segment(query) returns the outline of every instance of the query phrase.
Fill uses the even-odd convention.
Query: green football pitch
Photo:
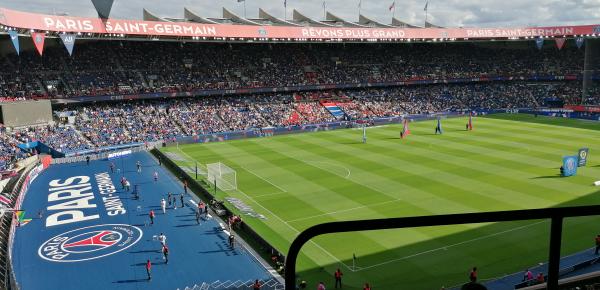
[[[405,139],[399,139],[400,125],[367,128],[367,144],[362,144],[362,129],[349,129],[222,142],[168,147],[164,149],[181,166],[221,162],[237,171],[237,190],[217,193],[219,198],[236,197],[267,219],[243,216],[244,220],[281,252],[286,253],[293,239],[303,230],[313,225],[334,221],[539,208],[573,205],[598,204],[600,199],[592,182],[600,179],[600,163],[594,154],[600,151],[600,128],[599,123],[518,115],[497,115],[484,118],[474,118],[474,131],[465,131],[466,118],[443,119],[444,135],[434,135],[435,121],[410,122],[411,135]],[[520,271],[547,260],[549,221],[531,220],[520,222],[490,223],[334,234],[317,237],[303,247],[297,266],[300,279],[307,281],[310,288],[321,280],[333,289],[332,273],[339,267],[344,273],[345,289],[357,289],[365,282],[370,282],[377,289],[436,289],[465,283],[470,267],[478,266],[481,281]],[[565,219],[562,252],[567,255],[593,246],[593,239],[600,231],[597,217]],[[576,177],[563,178],[558,176],[563,156],[576,154],[580,147],[589,147],[591,156],[587,166],[579,169]]]

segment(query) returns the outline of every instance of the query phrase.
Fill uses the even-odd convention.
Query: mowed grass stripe
[[[557,155],[566,153],[571,154],[583,146],[590,145],[592,149],[595,144],[593,137],[589,137],[584,141],[580,141],[584,144],[579,144],[569,139],[569,136],[563,136],[562,140],[552,139],[547,139],[539,138],[530,131],[524,134],[514,133],[504,127],[495,126],[493,130],[487,129],[481,129],[470,132],[462,131],[463,134],[456,134],[456,131],[442,135],[445,137],[457,139],[462,143],[471,144],[471,139],[478,143],[490,140],[491,143],[505,146],[508,151],[519,150],[529,150],[529,155],[533,157],[547,153],[542,159],[555,160]],[[413,130],[413,136],[424,136],[420,127],[417,127],[417,130]],[[389,130],[391,134],[397,133],[398,128],[387,127],[385,131]],[[596,137],[600,136],[599,132],[589,131],[596,134]],[[499,136],[497,131],[506,132]],[[474,152],[474,154],[484,154],[480,152]],[[483,119],[482,122],[487,122],[488,119]],[[501,140],[505,140],[505,142],[498,142]],[[531,138],[533,136],[537,137],[535,139]],[[474,134],[477,138],[473,139]]]
[[[393,175],[399,172],[406,172],[404,168],[416,174],[432,176],[427,181],[436,186],[431,190],[436,190],[444,195],[455,190],[459,196],[451,196],[463,200],[467,205],[471,199],[478,202],[472,206],[472,211],[479,211],[483,209],[481,205],[486,204],[493,205],[493,209],[499,209],[514,208],[527,203],[539,203],[548,201],[529,197],[519,192],[511,192],[497,186],[474,179],[483,174],[476,169],[446,162],[453,157],[449,155],[444,159],[435,160],[427,158],[431,154],[414,155],[397,150],[381,150],[371,143],[355,146],[342,144],[338,145],[343,140],[339,140],[340,134],[329,135],[325,138],[313,138],[297,139],[293,142],[299,145],[303,142],[311,142],[300,147],[309,147],[306,145],[320,146],[328,151],[322,154],[324,158],[329,155],[341,154],[348,151],[351,156],[364,156],[360,160],[368,163],[368,160],[380,160],[378,164],[372,165],[385,168],[386,174]],[[406,183],[412,182],[411,178],[401,180]],[[499,198],[497,193],[502,193],[505,197]],[[336,138],[336,141],[328,141],[327,138]]]
[[[410,229],[411,234],[406,236],[411,239],[401,238],[402,236],[387,237],[388,241],[398,238],[394,244],[397,248],[397,246],[405,244],[409,242],[413,243],[431,239],[432,237],[429,233],[423,234],[423,230],[419,229],[415,230]],[[383,240],[381,239],[377,239],[369,238],[369,236],[364,236],[360,238],[363,244],[369,242],[370,245],[365,248],[375,249],[376,253],[381,247],[376,246],[378,240]],[[322,244],[329,250],[329,247],[325,246],[326,245],[330,245],[332,250],[329,251],[333,252],[337,249],[339,250],[339,246],[334,240],[324,239],[322,241],[319,239],[319,244]],[[318,222],[323,222],[328,221],[321,218]],[[417,230],[421,235],[415,235]],[[378,216],[371,215],[371,219]],[[288,152],[292,150],[285,150]],[[385,215],[380,217],[386,217]],[[367,195],[369,193],[364,193]],[[389,253],[390,255],[393,253]],[[467,226],[464,227],[467,228]]]
[[[488,189],[503,194],[501,198],[515,199],[515,197],[510,195],[516,195],[517,201],[521,204],[544,204],[548,202],[548,198],[544,195],[526,197],[524,190],[527,190],[530,185],[530,180],[525,180],[517,179],[518,174],[515,174],[514,169],[502,169],[511,178],[505,178],[501,179],[497,178],[498,169],[484,169],[485,163],[480,166],[476,166],[472,164],[470,159],[459,157],[455,157],[463,154],[457,154],[451,149],[447,150],[443,147],[438,146],[435,150],[422,149],[428,146],[416,146],[418,149],[394,151],[394,150],[403,149],[405,145],[400,144],[401,140],[386,140],[384,137],[369,143],[366,147],[361,145],[357,146],[369,151],[374,147],[379,148],[383,148],[388,156],[396,158],[401,158],[408,157],[421,159],[420,163],[429,166],[439,166],[445,170],[450,169],[454,172],[460,172],[469,178],[473,178],[488,184]],[[351,133],[347,133],[350,135],[344,135],[329,136],[333,143],[339,142],[342,143],[356,137]],[[540,187],[535,189],[543,190],[545,188]],[[375,132],[369,132],[372,137]],[[469,188],[474,188],[467,184],[465,185]],[[426,145],[426,141],[421,144]]]
[[[527,174],[530,178],[541,177],[540,172],[536,172],[541,168],[546,168],[545,172],[546,176],[557,176],[562,156],[559,154],[554,155],[555,161],[531,157],[528,153],[519,154],[514,151],[508,151],[497,149],[493,139],[489,139],[489,142],[483,142],[486,146],[475,143],[469,143],[461,142],[459,138],[452,139],[445,136],[439,136],[435,147],[451,147],[459,152],[455,156],[469,156],[468,162],[477,162],[481,165],[500,166],[511,169],[519,173]],[[573,189],[587,190],[590,187],[586,185],[594,178],[586,179],[584,177],[594,176],[598,176],[588,171],[596,171],[597,169],[591,168],[587,168],[581,173],[588,173],[574,178],[556,180],[548,179],[543,182],[542,186],[546,185],[549,190],[560,184],[570,183]],[[423,153],[423,147],[431,143],[426,143],[429,138],[415,134],[402,141],[402,144],[406,145],[407,149]],[[499,162],[484,162],[480,160],[496,158]],[[379,134],[378,130],[374,130],[371,134]],[[420,142],[422,147],[412,146]],[[469,155],[480,155],[476,159]],[[435,153],[442,152],[435,149]],[[472,134],[473,132],[466,133],[464,134]],[[439,142],[441,138],[444,142]]]
[[[384,202],[391,201],[392,199],[378,192],[373,191],[367,188],[360,188],[366,195],[347,195],[348,189],[347,184],[338,182],[339,176],[325,171],[316,170],[308,166],[302,166],[295,160],[285,157],[276,150],[274,150],[268,154],[260,155],[253,154],[253,149],[263,148],[253,142],[244,143],[234,142],[232,143],[219,145],[219,150],[224,150],[222,156],[227,156],[227,152],[242,151],[247,152],[247,157],[243,158],[237,158],[231,162],[240,163],[247,161],[257,162],[257,160],[261,160],[262,166],[269,167],[267,166],[277,167],[286,177],[278,181],[283,183],[290,181],[297,185],[296,188],[302,188],[301,193],[296,190],[290,190],[293,200],[283,200],[278,196],[272,198],[272,202],[283,205],[289,204],[282,209],[282,218],[286,219],[299,218],[304,217],[307,213],[321,214],[339,208],[346,208],[360,206],[365,199],[377,202]]]
[[[507,145],[517,147],[522,146],[530,148],[530,154],[536,156],[541,153],[547,153],[551,160],[556,154],[565,155],[571,155],[576,154],[578,149],[582,147],[588,147],[592,150],[600,149],[600,147],[594,140],[600,137],[600,132],[591,130],[586,130],[580,134],[575,134],[566,132],[557,138],[543,138],[552,129],[538,129],[540,132],[525,130],[521,133],[517,132],[520,130],[505,129],[512,123],[507,121],[502,124],[495,124],[492,119],[482,119],[490,129],[484,130],[479,130],[475,133],[479,136],[486,138],[494,139],[498,138],[496,130],[502,129],[503,135],[516,142],[508,142]],[[552,131],[557,131],[555,126]]]
[[[479,183],[489,184],[509,191],[538,199],[538,203],[556,204],[581,195],[583,199],[572,201],[585,203],[592,187],[587,185],[588,175],[600,168],[580,168],[582,176],[565,179],[532,179],[556,174],[560,159],[563,146],[570,152],[570,141],[552,142],[563,129],[552,126],[557,134],[542,132],[547,129],[531,129],[532,140],[528,139],[529,124],[513,130],[502,121],[491,120],[492,126],[487,126],[477,118],[475,132],[464,132],[464,120],[444,120],[445,135],[432,136],[434,126],[429,123],[410,123],[414,133],[405,140],[391,139],[397,137],[400,127],[368,128],[369,144],[357,144],[362,134],[357,130],[344,130],[193,146],[189,148],[209,147],[219,149],[224,143],[242,150],[223,149],[223,156],[216,156],[211,150],[197,149],[203,152],[196,157],[222,161],[238,170],[238,187],[278,216],[289,210],[286,205],[294,202],[288,195],[310,204],[304,216],[314,213],[320,216],[293,221],[293,228],[300,229],[327,221],[397,216],[400,211],[416,216],[420,212],[433,212],[440,206],[447,206],[446,201],[428,191],[442,185],[412,184],[413,188],[407,187],[401,170],[410,170],[397,164],[397,160],[418,163],[424,167],[419,175],[436,174],[440,171],[453,173],[463,170],[461,177],[474,179],[466,187]],[[366,281],[373,281],[380,289],[396,289],[398,284],[407,289],[431,289],[462,282],[469,267],[476,264],[482,268],[481,278],[489,278],[530,266],[547,258],[547,223],[536,224],[523,231],[510,229],[527,225],[527,222],[441,227],[392,231],[352,233],[319,237],[315,241],[322,247],[347,265],[351,263],[352,252],[357,252],[361,266],[375,265],[393,259],[404,259],[390,264],[355,273],[346,272],[346,280],[358,285]],[[336,214],[329,216],[309,201],[329,193],[316,191],[305,193],[304,178],[312,174],[299,176],[269,159],[275,152],[279,163],[290,163],[327,177],[314,181],[323,187],[333,186],[337,189],[352,190],[357,186],[345,178],[344,166],[352,170],[350,178],[375,178],[373,184],[362,182],[363,187],[371,188],[377,197],[383,197],[379,203],[352,194],[348,203],[345,191],[334,191],[335,197],[323,203],[340,202]],[[317,281],[329,276],[340,264],[329,258],[316,246],[308,244],[300,260],[300,273],[310,281]],[[580,237],[585,235],[589,223],[578,221],[570,229]],[[263,224],[277,228],[279,222],[270,218],[266,221],[246,219],[252,226]],[[594,138],[577,134],[562,134],[566,140],[576,140],[575,144]],[[259,231],[268,235],[289,235],[289,233],[258,226]],[[515,202],[510,195],[498,195],[492,197],[504,200],[510,207]],[[461,206],[461,195],[450,193],[450,200]],[[521,146],[533,147],[539,146],[541,152],[527,153]],[[294,235],[279,242],[285,250]],[[571,251],[588,244],[576,243],[569,247]],[[514,162],[512,158],[519,158],[529,155],[530,160]],[[330,164],[317,164],[310,158],[317,158]],[[536,140],[536,130],[544,135],[542,141]],[[478,239],[495,233],[503,233],[497,237]],[[467,197],[480,200],[479,196],[469,193]],[[505,130],[514,131],[510,136],[500,133]],[[362,155],[361,160],[352,161],[354,155]],[[337,147],[345,151],[340,157],[336,151]],[[246,171],[242,167],[255,171],[256,175]],[[322,206],[327,210],[337,208],[333,206]],[[378,185],[391,179],[392,184]],[[465,186],[460,179],[457,189]],[[255,155],[259,158],[247,158],[246,155]],[[444,249],[444,245],[459,245]],[[425,192],[425,197],[419,196],[418,192]],[[401,185],[403,190],[399,190],[394,185]],[[523,257],[515,262],[514,256]],[[536,164],[540,159],[547,163]],[[374,146],[374,151],[364,146]],[[290,191],[282,192],[277,187]],[[596,147],[589,146],[594,153]],[[404,200],[393,200],[399,196]],[[236,198],[241,194],[232,193]],[[312,260],[318,261],[320,268]]]
[[[573,121],[574,119],[551,118],[543,117],[537,120],[533,119],[525,120],[525,122],[518,120],[513,120],[494,118],[493,114],[479,119],[484,120],[489,120],[494,122],[490,124],[501,124],[514,127],[532,131],[533,134],[538,130],[542,130],[546,132],[550,132],[556,137],[560,138],[566,134],[573,135],[578,135],[585,139],[587,135],[599,133],[600,127],[598,121],[578,120],[583,123],[577,126],[583,125],[591,127],[589,128],[582,128],[563,126],[556,124],[548,124],[529,122],[530,121],[548,121],[558,121],[563,123]],[[519,118],[524,115],[518,115],[517,118]]]
[[[358,158],[356,154],[347,154],[343,152],[332,151],[327,148],[304,143],[304,141],[297,139],[287,140],[289,139],[273,139],[272,141],[263,145],[273,149],[277,147],[285,146],[287,150],[280,152],[299,162],[306,162],[306,160],[326,160],[329,162],[338,162],[337,160],[344,160],[344,165],[351,170],[351,178],[347,179],[339,178],[339,183],[350,183],[357,186],[347,194],[358,192],[363,196],[368,197],[368,192],[358,189],[366,185],[394,198],[400,198],[404,200],[408,200],[416,206],[422,209],[423,214],[427,214],[438,213],[453,209],[457,209],[460,211],[471,211],[477,209],[466,204],[456,202],[451,196],[441,197],[432,193],[428,188],[437,185],[431,183],[430,179],[417,174],[408,170],[404,171],[362,158]],[[444,204],[440,204],[438,208],[433,212],[429,210],[431,201],[440,199],[444,200]],[[414,183],[400,182],[400,177],[404,178],[410,177]],[[304,139],[308,140],[312,140],[318,135],[315,135]],[[338,159],[329,158],[334,156]],[[449,188],[449,192],[453,187]]]
[[[511,146],[517,146],[536,145],[530,147],[532,155],[542,152],[550,154],[555,156],[557,153],[565,155],[576,153],[579,148],[584,147],[588,147],[592,149],[600,149],[598,145],[594,140],[600,137],[600,132],[591,130],[586,130],[585,135],[565,133],[558,138],[544,138],[546,131],[540,128],[538,134],[528,130],[522,133],[514,132],[517,130],[504,130],[503,136],[506,136],[513,140],[518,140],[514,143],[507,143]],[[493,135],[498,133],[493,130],[480,130],[475,133],[482,137],[499,138]],[[487,126],[493,127],[494,129],[506,128],[507,124],[487,124],[489,119],[483,119]],[[531,137],[535,135],[535,139]],[[543,150],[536,150],[539,148]]]
[[[395,245],[393,246],[397,247],[404,244],[402,243],[408,242],[405,240],[396,240],[390,239],[390,236],[385,233],[381,233],[382,235],[383,240],[387,240],[386,239],[391,242],[390,245]],[[303,146],[303,144],[297,140],[288,144],[299,144],[296,146],[300,146],[302,148],[318,148],[314,146]],[[426,234],[432,238],[437,236],[433,236],[429,233]],[[293,151],[293,149],[285,151],[288,152]],[[425,230],[422,231],[425,232]],[[393,234],[392,237],[394,237]]]
[[[368,247],[370,249],[374,252],[379,252],[387,250],[388,248],[382,245],[378,245],[375,241],[371,240]],[[282,212],[288,211],[284,205],[288,202],[284,203],[279,205],[273,205],[272,211],[276,212],[277,215]],[[292,205],[295,207],[302,209],[306,211],[311,207],[308,203],[304,203],[295,201]],[[321,204],[322,200],[328,201],[327,198],[320,197],[318,200],[313,200],[311,204]],[[332,198],[331,199],[334,204],[344,200],[345,198]],[[229,148],[219,155],[222,156],[227,156],[227,152],[234,151],[232,148]],[[365,243],[370,240],[368,236],[365,235],[360,238]],[[429,236],[422,236],[418,241],[423,241],[432,238]],[[273,157],[277,154],[273,152],[268,156],[278,159],[277,157]],[[418,236],[417,232],[411,234],[412,238]],[[330,249],[337,249],[339,252],[340,248],[339,245]],[[369,214],[372,216],[376,214],[374,211]],[[366,207],[365,211],[369,212],[371,210]],[[243,147],[247,149],[246,143]],[[242,161],[236,160],[236,163]],[[312,211],[315,211],[314,205]],[[370,194],[366,192],[367,196]],[[223,148],[221,145],[219,148]],[[329,247],[327,250],[330,251]],[[269,206],[264,204],[262,205]],[[232,162],[231,160],[228,162]]]
[[[377,142],[374,146],[384,146],[391,149],[399,147],[406,148],[403,154],[415,154],[425,159],[442,160],[486,172],[488,173],[487,177],[500,181],[513,181],[507,184],[515,190],[520,191],[516,186],[527,185],[522,190],[539,189],[539,194],[544,190],[548,192],[554,192],[559,187],[568,187],[570,191],[589,192],[589,186],[590,180],[580,176],[572,179],[553,179],[548,177],[558,177],[558,168],[553,166],[547,168],[531,166],[538,163],[533,160],[529,160],[529,155],[494,149],[494,144],[488,143],[484,145],[466,144],[459,142],[453,142],[444,136],[442,141],[438,140],[433,148],[428,148],[428,140],[415,136],[409,136],[410,140],[386,140],[382,137],[381,142]],[[369,132],[371,136],[386,136],[376,131]],[[482,151],[486,154],[470,154],[477,151]],[[446,149],[451,150],[450,154],[446,153]],[[503,179],[497,179],[499,175]],[[479,155],[474,157],[469,155]],[[478,178],[481,176],[472,176]],[[348,138],[352,138],[351,134]]]
[[[283,236],[286,241],[287,239],[288,248],[290,243],[300,231],[291,225],[282,220],[276,212],[274,216],[268,212],[264,212],[261,208],[265,207],[270,211],[272,211],[261,203],[260,204],[253,199],[248,199],[243,189],[239,189],[237,197],[247,202],[251,205],[254,205],[254,208],[269,218],[267,222],[270,226],[274,228],[277,233]],[[313,241],[304,246],[302,253],[317,264],[335,263],[339,260]],[[228,159],[225,155],[214,150],[216,148],[209,148],[212,146],[207,146],[205,149],[209,150],[214,156],[218,156],[221,161],[227,160],[228,165],[234,162]],[[308,266],[305,262],[299,269],[303,269]],[[233,192],[229,191],[227,195],[233,195]],[[222,143],[221,146],[228,143]],[[239,181],[237,186],[240,187]],[[218,148],[222,148],[220,145]]]

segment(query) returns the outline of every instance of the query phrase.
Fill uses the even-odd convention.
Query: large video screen
[[[17,127],[52,122],[52,115],[51,104],[49,100],[41,100],[39,101],[18,102],[4,103],[0,103],[0,120],[6,127]]]

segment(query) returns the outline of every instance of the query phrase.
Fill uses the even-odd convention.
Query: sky
[[[430,23],[447,27],[501,27],[600,24],[600,0],[540,0],[536,1],[526,0],[479,1],[473,0],[431,0],[428,5],[427,19]],[[110,18],[129,19],[142,19],[142,9],[146,8],[160,17],[183,18],[183,7],[187,7],[201,16],[210,17],[221,17],[223,6],[243,17],[244,13],[244,3],[239,3],[235,0],[115,0]],[[352,21],[358,21],[359,3],[361,1],[361,13],[371,19],[390,24],[393,13],[388,9],[394,0],[287,0],[287,16],[291,18],[292,10],[296,9],[308,17],[319,20],[323,19],[323,1],[327,10],[339,17]],[[0,0],[0,6],[17,10],[48,14],[59,13],[67,13],[71,16],[96,16],[91,0]],[[424,25],[426,0],[395,0],[395,13],[396,18],[414,25]],[[246,0],[246,18],[257,18],[259,6],[276,17],[285,18],[285,12],[283,4],[284,0]]]

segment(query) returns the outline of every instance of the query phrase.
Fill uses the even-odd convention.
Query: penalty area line
[[[263,180],[273,186],[282,191],[287,193],[288,191],[277,185],[268,180],[267,179],[260,176],[255,173],[249,169],[248,169],[245,167],[240,165],[240,169],[241,168],[255,176]]]
[[[259,203],[251,197],[239,189],[236,189],[237,193],[238,192],[257,205],[293,231],[299,235],[300,231],[294,227],[260,203]],[[312,244],[335,261],[336,261],[342,265],[347,269],[351,271],[351,267],[346,264],[339,259],[314,241],[310,240],[308,243]]]
[[[402,201],[403,199],[400,198],[391,200],[388,201],[371,204],[355,207],[341,210],[329,212],[321,214],[304,217],[290,220],[286,221],[288,222],[293,222],[311,219],[313,218],[325,216],[330,216],[335,214],[347,212],[365,208],[368,208],[381,205]]]

